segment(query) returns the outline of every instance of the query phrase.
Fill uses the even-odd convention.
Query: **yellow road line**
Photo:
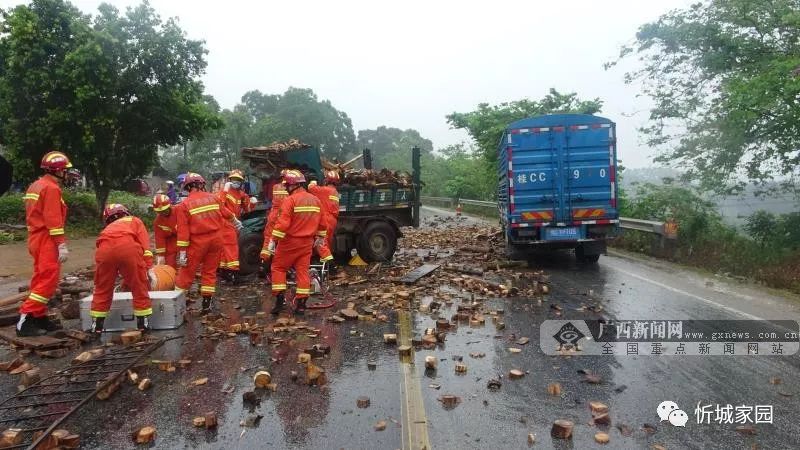
[[[402,435],[403,449],[412,450],[431,450],[427,426],[427,419],[421,393],[420,380],[417,374],[412,348],[411,358],[401,358],[402,381],[401,386],[402,408]],[[412,332],[412,318],[411,311],[398,311],[399,335],[398,345],[406,345],[411,346]]]

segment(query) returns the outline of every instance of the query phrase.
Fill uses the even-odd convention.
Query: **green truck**
[[[338,187],[340,198],[340,213],[332,251],[338,261],[345,261],[356,251],[361,258],[368,262],[383,262],[391,260],[397,247],[397,239],[402,236],[401,227],[408,226],[419,227],[420,187],[420,151],[415,147],[412,151],[412,183],[408,186],[392,183],[379,184],[373,187],[354,186],[343,183]],[[252,148],[242,149],[242,157],[249,162],[248,178],[252,181],[261,182],[260,192],[254,193],[262,200],[267,199],[262,188],[278,178],[281,168],[296,168],[302,170],[308,179],[323,180],[323,166],[318,149],[308,147],[277,152],[267,152]],[[263,243],[263,234],[270,205],[266,200],[258,203],[255,209],[242,217],[243,228],[239,235],[240,273],[245,275],[257,272],[261,266],[260,253]],[[363,154],[365,169],[371,169],[369,150],[365,149]]]

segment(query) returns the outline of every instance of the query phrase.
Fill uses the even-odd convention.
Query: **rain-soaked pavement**
[[[602,258],[598,266],[578,266],[567,253],[537,260],[531,270],[543,270],[551,276],[551,292],[543,301],[521,298],[487,299],[488,309],[502,309],[505,329],[499,331],[488,315],[485,326],[460,325],[437,349],[414,352],[431,448],[528,448],[528,434],[535,435],[535,448],[648,448],[655,443],[670,448],[800,448],[800,427],[795,417],[800,408],[800,360],[797,355],[780,357],[716,356],[547,356],[538,346],[539,326],[545,319],[800,319],[800,303],[709,276],[703,276],[662,262],[617,254]],[[334,325],[323,320],[331,311],[316,311],[302,319],[321,331],[316,339],[299,334],[279,346],[251,346],[246,335],[216,341],[196,338],[203,330],[195,318],[174,333],[185,336],[154,352],[152,359],[192,359],[191,367],[167,374],[152,365],[139,368],[139,375],[153,378],[153,388],[143,393],[127,385],[108,401],[92,401],[63,426],[82,436],[83,448],[135,448],[129,434],[143,425],[155,425],[158,434],[153,448],[191,448],[392,449],[404,447],[403,405],[408,403],[396,347],[383,344],[383,333],[397,333],[397,318],[393,315],[388,323],[357,321]],[[698,404],[773,405],[773,424],[757,424],[754,436],[736,432],[736,424],[697,424],[693,409]],[[317,363],[326,369],[329,382],[322,388],[289,381],[291,370],[302,371],[295,358],[298,352],[314,343],[330,344],[331,354]],[[260,288],[222,288],[222,310],[235,322],[239,315],[252,314],[269,306]],[[252,390],[252,375],[259,369],[269,370],[278,386],[275,392],[262,394],[261,405],[251,410],[243,405],[242,393]],[[655,409],[664,400],[674,401],[690,414],[685,429],[660,422]],[[593,400],[609,405],[611,426],[593,426],[587,403]],[[575,421],[574,437],[569,441],[550,438],[550,426],[556,418]],[[439,313],[449,319],[462,298],[465,303],[471,295],[446,285],[449,277],[433,272],[456,302]],[[192,427],[191,419],[208,411],[216,411],[220,425],[213,432]],[[413,319],[414,333],[421,334],[436,323],[430,315],[416,313]],[[458,395],[462,402],[448,410],[437,399],[446,394]],[[0,391],[7,396],[16,391],[10,376],[1,375]],[[579,369],[601,375],[601,384],[585,383]],[[424,358],[431,354],[439,359],[436,371],[424,371]],[[606,431],[612,440],[605,447],[594,442],[595,432]],[[561,396],[548,396],[547,385],[558,381],[563,387]],[[454,356],[460,356],[467,367],[467,374],[456,374]],[[602,303],[604,310],[596,314],[580,307],[590,302]],[[529,372],[519,380],[506,379],[510,368]],[[251,413],[263,416],[254,427],[241,426]],[[356,408],[356,398],[365,395],[372,401],[367,409]],[[487,380],[502,377],[500,390],[487,390]],[[57,368],[68,360],[64,359],[36,364]],[[210,378],[206,385],[192,386],[190,382],[201,377]],[[388,422],[385,431],[373,430],[379,419]],[[530,337],[528,345],[515,345],[518,337]],[[426,208],[426,216],[449,214]],[[780,377],[783,384],[770,384],[771,377]],[[523,349],[520,353],[510,353],[509,346]],[[372,371],[366,362],[376,362]]]

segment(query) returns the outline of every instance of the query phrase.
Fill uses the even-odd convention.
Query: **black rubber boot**
[[[208,296],[204,296],[203,298],[202,296],[202,307],[201,314],[205,315],[209,313],[211,309],[211,305],[213,297]]]
[[[137,329],[142,332],[146,332],[150,330],[149,323],[149,316],[137,316]]]
[[[99,340],[104,330],[104,322],[105,318],[101,317],[96,317],[92,319],[92,323],[91,328],[87,331],[93,340]]]
[[[304,298],[297,298],[296,301],[295,309],[294,313],[298,315],[303,315],[305,312],[306,308],[306,304],[307,298],[303,297]]]
[[[61,329],[64,327],[58,323],[51,321],[48,316],[44,316],[39,318],[33,318],[38,327],[47,331],[48,332],[56,331]]]
[[[16,328],[16,333],[18,337],[32,337],[45,335],[47,331],[39,327],[37,321],[31,316],[27,314],[22,314]]]
[[[283,307],[285,303],[285,298],[283,293],[279,293],[278,295],[277,293],[275,300],[275,304],[271,310],[271,314],[275,315],[279,314]]]

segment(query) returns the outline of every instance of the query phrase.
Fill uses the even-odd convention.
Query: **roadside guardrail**
[[[664,222],[631,218],[620,217],[619,222],[620,228],[655,234],[663,238],[672,239],[677,239],[677,224],[674,222]],[[456,199],[445,197],[430,197],[422,196],[421,200],[423,204],[431,206],[438,206],[448,208],[455,208],[458,204],[467,205],[478,208],[486,208],[485,213],[490,213],[497,210],[497,203],[492,201],[485,201],[466,199]]]

